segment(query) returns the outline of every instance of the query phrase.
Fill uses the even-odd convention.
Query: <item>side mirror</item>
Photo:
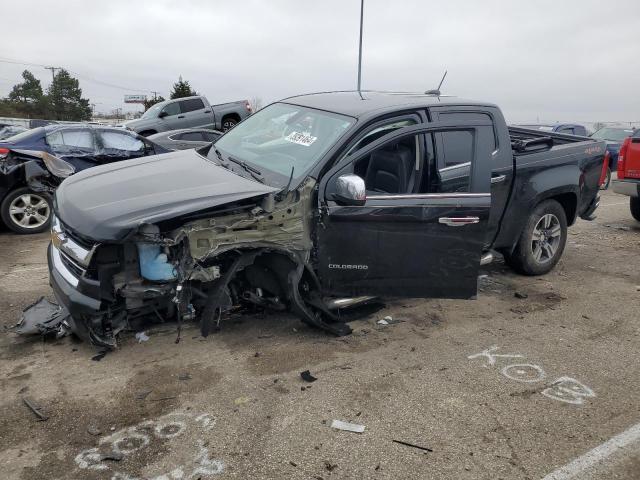
[[[168,116],[168,112],[167,112],[163,110],[163,111],[160,112],[158,116],[159,118],[163,118],[167,116]]]
[[[336,181],[336,191],[333,195],[333,199],[340,205],[362,206],[366,203],[366,189],[364,180],[356,174],[347,174],[339,177]]]

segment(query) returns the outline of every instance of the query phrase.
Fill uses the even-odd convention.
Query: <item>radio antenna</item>
[[[440,96],[441,94],[441,88],[447,75],[448,71],[445,71],[443,76],[437,88],[437,89],[428,90],[424,93],[427,95],[433,95]]]

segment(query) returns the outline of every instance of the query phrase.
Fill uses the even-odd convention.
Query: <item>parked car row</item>
[[[51,221],[52,203],[52,194],[63,180],[75,173],[99,165],[168,152],[169,150],[133,132],[117,128],[77,124],[79,125],[52,125],[27,130],[0,142],[0,216],[5,224],[16,233],[35,233],[47,230]]]

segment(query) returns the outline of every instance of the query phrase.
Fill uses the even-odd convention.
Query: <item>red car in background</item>
[[[632,216],[640,222],[640,129],[633,136],[625,139],[620,149],[617,166],[617,180],[612,180],[614,192],[629,196],[630,198],[630,208]]]

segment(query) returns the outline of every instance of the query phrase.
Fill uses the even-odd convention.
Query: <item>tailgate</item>
[[[624,158],[620,161],[620,165],[622,172],[619,172],[619,178],[640,179],[640,136],[630,138],[625,152],[624,153]],[[620,175],[624,175],[624,178]]]

